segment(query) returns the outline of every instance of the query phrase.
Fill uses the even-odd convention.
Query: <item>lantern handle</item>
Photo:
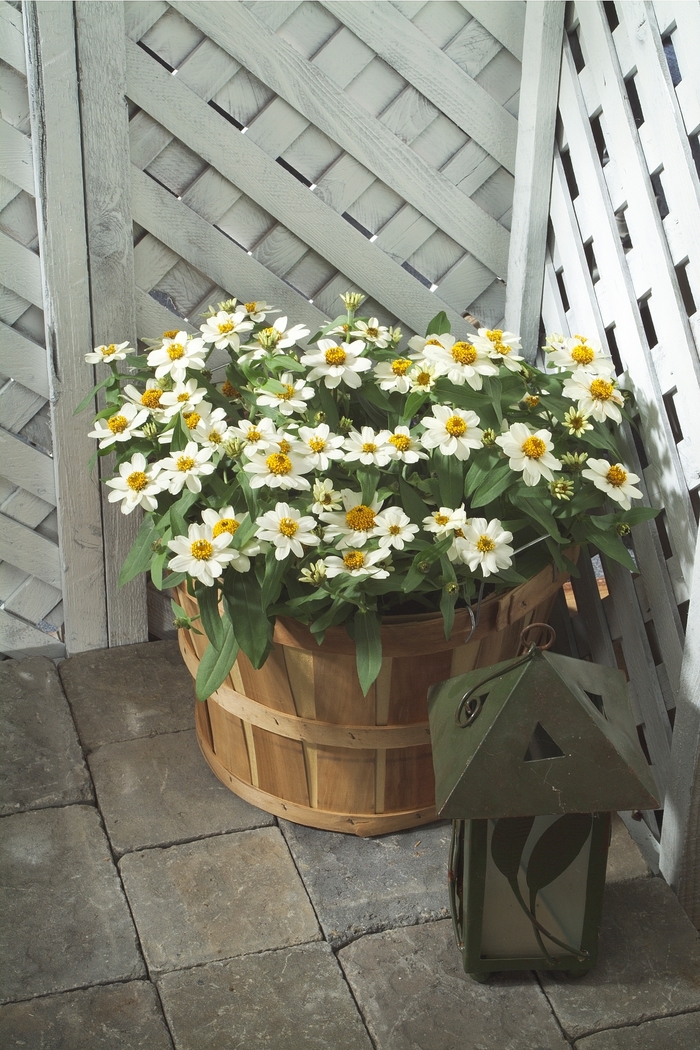
[[[556,639],[556,632],[550,625],[542,622],[534,622],[523,628],[520,634],[520,642],[524,650],[530,652],[534,650],[545,651],[550,649]],[[526,633],[536,628],[542,628],[549,633],[549,638],[543,644],[537,645],[533,642],[528,643],[525,638]]]
[[[489,675],[473,686],[463,695],[455,712],[454,719],[456,725],[460,728],[465,728],[471,725],[480,714],[485,697],[481,695],[475,697],[471,695],[490,681],[500,677],[507,671],[502,669]],[[508,673],[521,664],[529,661],[537,648],[533,644],[526,653],[510,663],[507,669]],[[466,719],[462,720],[462,715],[466,713]]]

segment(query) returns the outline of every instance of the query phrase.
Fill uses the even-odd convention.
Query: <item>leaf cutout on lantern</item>
[[[515,891],[514,882],[517,887],[517,877],[524,849],[534,822],[534,816],[525,816],[512,818],[502,818],[496,821],[491,839],[491,852],[494,863],[498,869],[507,879]]]
[[[588,813],[583,814],[571,813],[560,817],[546,829],[535,844],[528,863],[526,879],[530,894],[529,910],[534,920],[536,915],[536,901],[538,893],[545,887],[553,882],[569,868],[581,851],[589,836],[592,825],[592,814]],[[539,934],[539,929],[550,939],[561,946],[561,943],[538,924],[535,932],[540,946],[544,949]],[[570,948],[573,953],[577,950]]]

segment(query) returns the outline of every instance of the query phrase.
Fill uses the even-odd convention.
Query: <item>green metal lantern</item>
[[[655,785],[637,738],[624,676],[617,670],[551,653],[531,645],[523,657],[456,677],[433,687],[428,697],[438,814],[454,820],[449,872],[452,914],[466,972],[483,981],[492,971],[520,969],[562,970],[574,974],[585,973],[595,962],[605,880],[611,811],[658,808]]]

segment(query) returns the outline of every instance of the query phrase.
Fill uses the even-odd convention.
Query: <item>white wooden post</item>
[[[95,444],[87,435],[89,416],[73,416],[73,410],[94,385],[93,370],[84,363],[84,353],[92,348],[84,202],[82,187],[82,155],[73,4],[27,1],[23,6],[28,56],[28,72],[32,133],[35,155],[35,177],[47,349],[49,358],[54,463],[59,510],[58,519],[63,598],[65,609],[65,641],[68,654],[107,645],[104,563],[99,484],[96,471],[89,476],[87,466]]]
[[[527,0],[516,157],[513,214],[508,271],[505,322],[507,329],[521,334],[526,359],[535,360],[540,323],[555,132],[565,4],[560,0]]]

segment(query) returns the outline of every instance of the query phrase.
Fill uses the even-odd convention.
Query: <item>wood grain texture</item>
[[[316,68],[303,60],[293,48],[265,27],[240,4],[220,4],[215,7],[177,2],[174,6],[234,56],[248,65],[258,77],[313,123],[425,213],[479,258],[497,274],[503,275],[507,266],[508,234],[503,228],[444,180],[412,151],[397,140],[380,122],[364,116],[346,95]],[[428,177],[431,183],[431,192],[427,197],[423,189]]]
[[[4,177],[14,182],[17,186],[33,196],[35,192],[32,150],[31,140],[28,135],[23,134],[4,120],[0,120],[0,170]]]
[[[131,216],[128,123],[124,46],[125,36],[123,4],[111,0],[98,4],[80,0],[75,6],[77,51],[80,65],[81,113],[93,345],[127,341],[135,346],[136,332],[133,261],[133,225]],[[120,589],[118,575],[140,525],[140,515],[123,516],[117,504],[109,503],[107,489],[102,488],[102,502],[108,635],[110,647],[148,640],[145,578],[141,576]],[[114,460],[111,456],[99,461],[100,476],[104,480],[114,473]],[[103,162],[108,155],[112,159],[108,165]]]
[[[521,334],[525,359],[535,361],[540,323],[554,138],[565,4],[559,0],[529,0],[526,16],[517,154],[516,158],[511,245],[508,268],[505,320],[507,329]]]
[[[6,324],[0,322],[0,373],[10,376],[46,400],[49,396],[49,386],[46,350]]]
[[[45,292],[44,305],[51,375],[54,433],[54,463],[61,510],[59,521],[63,593],[66,616],[65,635],[68,653],[104,646],[107,642],[104,560],[99,489],[97,479],[75,465],[88,463],[94,444],[86,435],[86,418],[72,416],[76,403],[90,391],[94,380],[82,357],[92,347],[89,308],[85,218],[82,184],[80,119],[72,5],[39,3],[24,6],[25,30],[28,46],[32,134],[37,168],[39,235]]]
[[[511,52],[519,61],[523,61],[526,18],[526,3],[521,0],[501,0],[497,3],[493,3],[488,0],[460,0],[461,5],[493,36]]]
[[[51,634],[43,632],[32,625],[18,618],[4,610],[0,609],[0,649],[6,656],[17,659],[22,659],[31,655],[38,655],[45,656],[51,659],[60,659],[66,656],[66,647],[57,637],[55,633]]]

